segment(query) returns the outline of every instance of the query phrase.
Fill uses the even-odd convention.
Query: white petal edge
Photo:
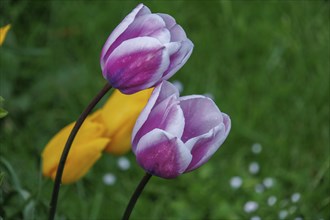
[[[167,14],[161,13],[157,13],[157,15],[161,16],[165,23],[167,28],[170,29],[176,24],[176,20],[171,16]]]
[[[167,89],[168,94],[161,94],[168,97],[174,94],[178,97],[179,97],[179,93],[176,87],[170,83],[166,81],[163,81],[155,87],[149,99],[147,104],[140,114],[136,121],[134,128],[133,128],[131,141],[132,143],[139,129],[140,129],[147,119],[150,113],[150,112],[156,103],[157,102],[158,103],[164,100],[166,98],[162,97],[159,97],[161,93],[165,89]],[[134,151],[134,147],[132,150]]]
[[[180,51],[186,52],[186,53],[179,63],[178,63],[173,67],[172,68],[163,78],[163,80],[167,80],[173,76],[187,61],[190,57],[192,53],[194,46],[194,44],[188,39],[179,43],[181,43],[181,46],[177,52],[178,53],[182,52]],[[171,50],[169,50],[169,54],[171,54]]]
[[[171,37],[171,41],[174,42],[178,42],[187,40],[187,36],[184,30],[180,25],[176,24],[171,28],[170,29]]]
[[[193,166],[189,168],[190,169],[185,172],[187,172],[191,171],[199,167],[208,161],[213,154],[219,149],[226,139],[228,135],[231,128],[231,122],[229,116],[223,113],[223,118],[228,121],[227,122],[228,127],[226,127],[224,123],[222,123],[209,131],[208,133],[199,136],[191,139],[186,142],[185,144],[186,146],[190,151],[191,152],[194,146],[198,140],[211,137],[212,135],[216,134],[216,140],[213,141],[212,145],[208,147],[208,149],[203,157]]]
[[[164,28],[161,29],[159,29],[148,36],[153,37],[159,40],[162,44],[166,44],[170,42],[170,33],[168,29]]]
[[[170,56],[175,53],[179,51],[181,47],[181,42],[171,42],[163,45],[166,45],[164,46],[168,48],[168,52]]]
[[[161,142],[167,139],[168,140],[176,139],[178,146],[177,148],[180,160],[179,161],[180,167],[178,173],[182,174],[186,170],[190,163],[192,159],[192,156],[190,152],[182,141],[173,135],[167,132],[160,129],[154,129],[142,137],[139,142],[136,149],[135,155],[138,155],[140,151],[142,151],[149,148],[150,146],[154,146],[156,143]]]
[[[203,139],[211,137],[214,133],[218,132],[223,129],[224,130],[223,133],[225,132],[225,128],[223,123],[221,123],[215,127],[211,129],[206,133],[200,135],[192,138],[188,140],[187,140],[185,144],[187,148],[188,148],[191,152],[193,148],[197,141],[200,141],[198,140]]]
[[[166,120],[172,120],[168,122],[167,123],[167,127],[163,128],[166,132],[177,137],[181,139],[184,130],[185,122],[183,111],[179,105],[179,101],[177,101],[177,97],[173,93],[171,96],[166,99],[164,99],[161,103],[157,104],[156,108],[156,105],[154,111],[158,106],[163,105],[167,106],[166,109],[167,110],[163,113],[165,121]],[[168,117],[169,112],[174,109],[172,108],[175,108],[174,116],[173,115]]]
[[[214,100],[206,96],[200,95],[187,95],[189,96],[185,96],[179,97],[179,101],[185,101],[193,99],[206,99],[211,102],[215,107],[216,105],[216,108],[218,112],[221,116],[226,115],[225,113],[222,113],[218,106],[217,105],[214,101]],[[219,119],[223,121],[223,117],[220,117],[222,118],[221,119]]]
[[[200,124],[199,128],[203,127],[202,131],[198,131],[199,135],[195,136],[196,137],[198,137],[208,133],[211,129],[216,127],[224,121],[223,114],[220,110],[216,104],[211,98],[203,96],[204,95],[190,95],[188,96],[184,96],[179,98],[181,108],[185,111],[188,109],[181,105],[185,102],[186,106],[187,104],[196,111],[197,111],[198,115],[202,115],[197,120],[197,122],[193,121],[196,120],[196,116],[192,121],[189,117],[189,116],[192,111],[187,112],[190,114],[184,114],[185,116],[185,120],[188,130],[190,130],[189,127],[190,126],[197,123]],[[206,127],[202,126],[205,125],[206,121],[199,122],[198,120],[202,120],[202,117],[206,116],[206,120],[209,121],[208,119],[211,115],[213,116],[212,123],[213,124]],[[194,138],[193,136],[189,139],[185,139],[184,142],[186,143],[191,139]],[[193,103],[197,101],[199,105],[196,105],[196,103]],[[201,106],[199,110],[195,110],[200,106]],[[194,113],[191,114],[194,115]]]
[[[144,12],[141,14],[149,14],[151,13],[148,7],[144,6],[141,2],[137,7],[133,9],[131,13],[128,14],[122,21],[112,32],[106,41],[103,47],[101,54],[101,65],[103,70],[104,63],[102,58],[104,56],[111,45],[127,28],[134,20],[138,14],[140,12]]]

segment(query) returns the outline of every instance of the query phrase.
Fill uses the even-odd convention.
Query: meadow
[[[329,110],[330,40],[329,1],[254,1],[219,1],[175,0],[163,1],[143,1],[153,11],[171,14],[184,29],[195,46],[191,57],[186,64],[171,80],[183,86],[182,94],[206,94],[212,97],[222,111],[231,116],[232,130],[226,141],[209,162],[195,171],[170,180],[153,177],[136,205],[131,219],[208,219],[231,220],[248,219],[255,220],[266,219],[325,220],[330,219],[330,169]],[[0,26],[12,25],[4,44],[0,48],[0,94],[5,100],[1,106],[10,113],[0,121],[0,219],[46,219],[53,182],[41,175],[41,152],[52,136],[63,127],[76,119],[88,103],[106,82],[102,76],[99,61],[101,49],[108,36],[115,27],[139,2],[135,1],[28,1],[0,0]],[[132,152],[120,157],[105,153],[84,178],[73,184],[62,186],[59,199],[57,219],[120,219],[131,195],[145,172],[137,164]],[[126,166],[118,166],[118,161],[125,161]]]

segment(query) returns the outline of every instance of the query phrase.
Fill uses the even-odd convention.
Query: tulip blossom
[[[192,52],[193,48],[193,44],[187,37],[185,32],[180,25],[176,24],[175,19],[169,15],[165,14],[153,14],[144,4],[139,4],[131,13],[127,15],[121,23],[116,27],[107,40],[102,50],[100,61],[103,75],[113,87],[118,89],[125,94],[131,94],[141,90],[155,86],[163,80],[167,80],[185,64]]]
[[[103,151],[118,155],[126,153],[130,148],[130,142],[132,130],[135,122],[140,112],[146,104],[151,93],[151,90],[145,90],[130,96],[122,94],[116,90],[102,108],[86,118],[85,122],[80,129],[74,141],[67,159],[62,178],[62,183],[71,183],[83,177],[94,164],[101,156]],[[59,163],[59,160],[67,139],[75,123],[71,123],[56,134],[48,143],[42,153],[43,164],[42,165],[43,175],[50,177],[55,180],[56,171]]]
[[[150,174],[165,178],[174,178],[183,173],[191,171],[206,163],[222,144],[228,135],[231,127],[231,122],[229,116],[221,112],[216,105],[211,99],[204,96],[194,95],[179,97],[179,92],[171,83],[164,81],[155,88],[150,98],[148,103],[138,118],[134,127],[132,137],[132,149],[136,156],[137,162]]]

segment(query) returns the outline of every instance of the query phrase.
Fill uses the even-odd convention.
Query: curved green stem
[[[135,205],[137,200],[142,192],[144,188],[152,176],[151,174],[147,173],[145,175],[140,182],[131,198],[128,205],[127,206],[124,214],[122,218],[122,220],[128,220]]]
[[[107,83],[103,88],[94,98],[82,113],[79,117],[74,126],[69,136],[65,146],[62,153],[56,174],[53,190],[52,197],[50,203],[49,220],[53,220],[55,216],[57,204],[58,196],[60,188],[62,176],[64,169],[65,163],[70,150],[72,144],[76,135],[84,121],[92,110],[105,94],[112,88],[110,84]]]

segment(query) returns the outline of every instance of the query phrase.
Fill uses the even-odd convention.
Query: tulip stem
[[[53,190],[51,199],[50,204],[49,216],[49,220],[53,220],[55,216],[57,204],[58,196],[60,188],[62,176],[64,169],[65,163],[70,150],[72,144],[76,135],[84,121],[86,119],[88,115],[96,105],[102,98],[112,87],[111,85],[107,83],[103,88],[93,99],[79,117],[74,126],[68,138],[64,148],[61,156],[56,174]]]
[[[130,200],[128,205],[127,206],[124,214],[122,218],[122,220],[128,220],[135,205],[138,199],[144,188],[152,176],[151,174],[147,173],[146,173],[144,177],[141,180],[135,191]]]

